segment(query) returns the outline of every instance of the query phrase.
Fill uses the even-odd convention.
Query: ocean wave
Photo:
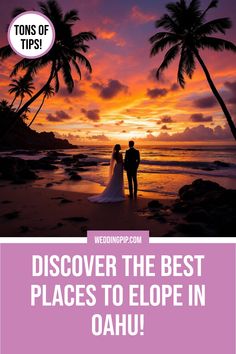
[[[223,161],[214,161],[210,162],[204,161],[188,161],[166,160],[162,161],[148,160],[142,159],[140,165],[159,166],[173,167],[188,168],[202,170],[221,170],[232,169],[236,168],[236,164],[232,163],[226,163]],[[106,163],[110,162],[110,159],[106,158],[98,157],[90,159],[99,163]]]
[[[236,168],[236,164],[231,163],[227,164],[222,161],[215,161],[211,162],[201,161],[172,161],[174,160],[169,161],[167,160],[163,161],[143,160],[142,159],[141,164],[145,165],[164,166],[169,166],[188,167],[198,169],[210,168],[215,169],[235,168]]]
[[[179,170],[173,169],[169,170],[165,169],[157,170],[141,170],[140,168],[139,173],[148,174],[161,174],[176,175],[174,174],[181,175],[187,175],[206,176],[210,177],[229,178],[236,179],[236,169],[234,173],[228,171],[225,171],[225,173],[219,173],[216,171],[204,171],[200,170],[196,171],[192,170]]]

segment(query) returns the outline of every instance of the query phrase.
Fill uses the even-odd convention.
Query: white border
[[[0,244],[87,244],[87,237],[0,237]]]
[[[87,237],[0,237],[0,244],[87,244]],[[149,237],[149,244],[236,244],[236,237],[175,237]]]
[[[236,244],[236,237],[175,237],[149,237],[149,244]]]

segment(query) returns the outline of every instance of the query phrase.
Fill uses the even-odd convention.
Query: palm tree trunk
[[[16,111],[17,113],[22,103],[23,99],[23,97],[21,97],[21,99],[17,109]]]
[[[28,126],[29,128],[31,126],[37,116],[43,105],[46,97],[46,95],[44,95],[43,99],[38,109],[33,118]]]
[[[16,94],[13,100],[10,105],[10,108],[12,108],[15,101],[17,97]]]
[[[234,138],[236,141],[236,128],[230,113],[229,112],[223,99],[219,93],[215,86],[208,70],[198,51],[196,49],[195,53],[196,57],[200,64],[204,72],[210,87],[217,100],[220,105],[225,116]]]

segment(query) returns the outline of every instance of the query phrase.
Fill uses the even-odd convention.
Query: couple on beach
[[[124,169],[127,173],[127,176],[129,188],[129,195],[130,199],[137,198],[137,173],[138,167],[140,163],[140,154],[138,150],[134,148],[134,141],[129,141],[129,148],[126,152],[124,162],[120,144],[116,144],[113,150],[110,165],[110,171],[109,180],[108,184],[102,193],[96,196],[89,197],[89,200],[93,202],[103,203],[112,202],[119,202],[125,200],[124,185],[124,180],[123,175]]]

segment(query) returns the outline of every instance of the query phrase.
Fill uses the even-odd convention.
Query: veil
[[[110,181],[113,175],[115,164],[116,166],[116,161],[114,157],[114,154],[115,150],[113,149],[110,161],[109,172],[109,181]]]

